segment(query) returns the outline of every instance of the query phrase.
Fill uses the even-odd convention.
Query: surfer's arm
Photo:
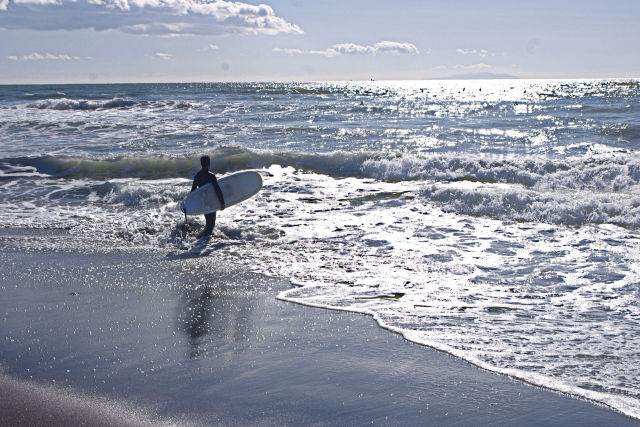
[[[192,193],[195,189],[196,191],[197,185],[197,181],[195,177],[192,185],[191,191]]]
[[[223,195],[216,178],[214,177],[216,176],[212,176],[212,184],[216,192],[221,204],[221,208],[223,211],[226,207]]]

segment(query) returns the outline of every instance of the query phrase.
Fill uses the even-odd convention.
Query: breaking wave
[[[464,183],[463,185],[429,185],[423,191],[422,196],[441,207],[444,211],[476,216],[486,216],[508,221],[537,222],[577,226],[588,224],[613,224],[625,227],[640,227],[640,196],[630,194],[608,193],[596,193],[584,191],[571,191],[556,193],[502,185]]]
[[[141,100],[135,101],[130,99],[116,98],[105,100],[72,99],[64,98],[58,99],[54,98],[50,98],[34,102],[26,105],[27,108],[45,110],[55,110],[59,111],[74,110],[84,110],[88,111],[117,109],[124,110],[139,107],[137,108],[150,109],[173,108],[181,110],[197,108],[199,104],[185,101],[167,101],[161,102]]]
[[[62,98],[63,99],[48,99],[29,104],[28,108],[59,110],[87,110],[108,109],[127,108],[136,105],[135,101],[117,98],[105,101],[78,100]]]
[[[441,181],[447,182],[462,181],[489,183],[517,184],[529,188],[552,190],[583,190],[607,192],[636,193],[640,188],[640,156],[622,151],[600,155],[589,154],[570,158],[530,157],[513,158],[447,154],[441,155],[385,155],[380,153],[335,151],[330,153],[282,152],[267,150],[254,150],[237,147],[223,147],[207,152],[212,158],[212,171],[223,173],[246,169],[261,169],[276,165],[338,177],[371,178],[391,182],[398,182],[410,180]],[[0,159],[0,177],[15,174],[35,173],[67,178],[108,179],[125,178],[160,179],[192,176],[199,168],[199,153],[191,155],[167,155],[163,154],[110,157],[41,156]]]
[[[634,154],[618,153],[597,156],[593,155],[563,159],[536,157],[517,159],[446,155],[422,156],[386,156],[364,152],[348,152],[316,153],[260,151],[234,147],[226,147],[211,151],[213,171],[220,174],[249,169],[267,169],[275,165],[337,178],[357,178],[399,183],[411,181],[423,188],[417,196],[445,211],[475,216],[485,216],[508,221],[541,222],[574,226],[609,223],[632,228],[640,227],[640,158]],[[181,190],[163,187],[161,180],[190,179],[199,168],[199,155],[156,155],[95,158],[52,156],[0,159],[0,180],[10,181],[30,178],[45,178],[63,182],[91,180],[93,184],[86,189],[108,205],[136,206],[150,204],[155,206],[178,201],[184,195]],[[55,192],[47,196],[49,202],[60,196]],[[86,196],[73,193],[73,201]],[[5,184],[6,190],[11,191],[11,185]]]

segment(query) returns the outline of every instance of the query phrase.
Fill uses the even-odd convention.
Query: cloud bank
[[[274,48],[273,52],[284,53],[290,55],[317,55],[324,56],[329,58],[340,55],[374,55],[387,53],[396,55],[399,54],[419,54],[419,51],[415,45],[406,42],[382,41],[371,45],[361,45],[353,43],[348,43],[336,44],[329,48],[322,50],[308,50],[284,48]]]
[[[215,35],[238,34],[263,34],[272,35],[281,33],[302,34],[301,28],[276,15],[273,9],[267,5],[252,5],[244,3],[221,0],[212,1],[192,0],[0,0],[0,28],[13,29],[48,30],[117,30],[134,34],[157,35]]]

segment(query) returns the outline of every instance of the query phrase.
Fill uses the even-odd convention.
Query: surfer
[[[202,169],[195,175],[191,191],[193,191],[211,182],[221,203],[221,210],[225,210],[225,204],[223,195],[216,178],[214,174],[209,171],[210,165],[210,158],[207,154],[200,158]],[[199,237],[208,236],[212,234],[216,219],[216,212],[204,214],[206,223],[205,228]]]

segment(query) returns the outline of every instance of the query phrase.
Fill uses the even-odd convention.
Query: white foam
[[[421,183],[386,183],[354,179],[334,180],[314,174],[297,175],[292,169],[270,170],[272,178],[265,183],[266,194],[245,212],[261,211],[259,205],[277,210],[266,221],[253,216],[252,227],[269,226],[283,231],[277,241],[253,240],[252,245],[270,253],[260,255],[239,245],[234,248],[242,260],[252,256],[261,272],[292,278],[299,286],[280,294],[282,298],[307,305],[372,314],[382,326],[403,334],[408,339],[454,354],[483,368],[558,391],[596,401],[636,418],[640,416],[640,390],[634,380],[640,373],[635,350],[640,343],[635,332],[640,315],[635,286],[640,278],[636,265],[640,265],[640,236],[634,232],[610,225],[573,228],[539,223],[516,223],[447,213],[419,199]],[[215,257],[225,256],[219,250]],[[479,184],[462,183],[473,187]]]
[[[476,357],[466,352],[431,339],[423,333],[414,330],[395,327],[385,322],[377,312],[364,309],[355,310],[350,307],[344,307],[327,304],[309,302],[306,298],[298,298],[288,296],[296,290],[282,291],[278,296],[279,299],[312,307],[359,313],[372,316],[381,327],[390,331],[401,335],[409,341],[432,348],[459,358],[488,371],[505,375],[533,385],[572,396],[583,398],[608,407],[630,417],[640,419],[640,400],[636,398],[584,389],[570,382],[559,380],[553,377],[523,370],[501,368]],[[302,285],[306,287],[311,285]]]
[[[639,136],[634,117],[639,81],[542,81],[364,82],[238,84],[203,86],[203,90],[168,92],[137,88],[133,105],[121,104],[129,90],[117,86],[104,100],[92,100],[92,95],[32,94],[26,104],[23,92],[0,106],[1,139],[0,220],[3,226],[61,228],[76,238],[15,239],[12,244],[25,248],[71,245],[112,248],[122,245],[191,249],[225,263],[252,261],[252,270],[290,278],[301,286],[285,295],[307,304],[375,314],[382,325],[404,333],[409,338],[450,352],[479,365],[548,387],[595,399],[636,417],[640,397],[637,328],[640,318],[637,291],[640,275],[639,213],[640,157],[634,152]],[[211,244],[195,241],[201,217],[191,218],[187,227],[178,206],[203,153],[211,154],[217,174],[247,168],[263,169],[265,186],[255,198],[221,212]],[[191,97],[183,103],[168,98]]]
[[[248,149],[239,147],[220,147],[210,152],[213,162],[211,168],[219,173],[249,168],[258,169],[274,165],[287,166],[337,177],[366,177],[395,182],[413,180],[440,181],[466,181],[490,183],[518,184],[530,188],[553,190],[583,190],[606,192],[636,193],[640,188],[640,156],[623,150],[603,147],[596,144],[586,144],[584,154],[572,157],[526,156],[495,156],[463,154],[409,154],[397,155],[384,153],[335,151],[323,153]],[[198,155],[170,155],[152,154],[148,155],[108,156],[101,157],[51,156],[8,158],[3,160],[0,169],[7,170],[34,170],[39,173],[72,178],[102,178],[106,179],[127,178],[159,179],[193,175],[199,168]]]
[[[62,110],[93,110],[100,109],[123,108],[131,107],[137,103],[135,101],[116,98],[105,101],[100,101],[77,99],[57,98],[59,99],[49,99],[36,102],[28,105],[27,108]]]
[[[415,179],[448,181],[461,180],[495,183],[519,184],[524,186],[551,189],[588,189],[602,191],[637,191],[640,186],[640,156],[621,150],[608,150],[588,144],[588,151],[585,155],[567,158],[556,158],[545,156],[520,156],[516,157],[502,156],[477,156],[468,154],[424,155],[406,155],[388,158],[369,158],[363,162],[362,169],[365,175],[373,178],[396,181]],[[594,155],[590,148],[602,150],[599,156]]]
[[[421,194],[430,202],[435,203],[447,212],[487,216],[504,220],[553,223],[570,225],[574,226],[588,224],[614,224],[635,228],[640,227],[640,197],[632,193],[618,193],[579,191],[566,191],[534,190],[520,186],[463,182],[465,183],[436,184],[426,186]]]
[[[303,173],[293,168],[272,167],[263,172],[264,188],[256,197],[220,213],[210,249],[205,242],[196,252],[203,256],[210,254],[222,263],[235,263],[252,258],[254,271],[289,278],[303,286],[287,291],[281,297],[306,304],[372,314],[384,326],[404,334],[407,338],[449,352],[482,367],[549,388],[595,400],[637,418],[640,389],[634,380],[640,373],[636,356],[640,340],[635,332],[640,318],[636,285],[640,279],[640,236],[632,229],[587,223],[574,227],[540,222],[540,216],[524,222],[513,222],[513,213],[505,221],[491,218],[511,209],[524,216],[547,202],[547,210],[567,203],[560,193],[546,193],[505,184],[461,182],[431,184],[420,181],[385,182],[364,178],[333,178],[321,174]],[[8,226],[63,227],[90,247],[127,245],[189,249],[196,247],[199,217],[192,218],[190,227],[182,227],[183,217],[177,203],[190,189],[189,179],[155,181],[124,178],[107,182],[50,179],[31,189],[32,182],[11,180],[12,186],[26,185],[20,204],[7,204],[5,192],[0,218]],[[447,203],[493,210],[473,217],[446,210]],[[13,243],[30,246],[75,244],[62,238],[36,242],[31,238]],[[524,190],[510,209],[502,205]],[[47,188],[44,198],[37,192]]]

